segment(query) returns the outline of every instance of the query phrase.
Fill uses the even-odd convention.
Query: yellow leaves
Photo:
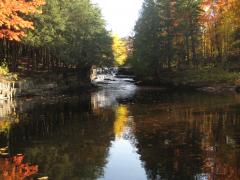
[[[0,132],[4,132],[9,130],[10,128],[11,122],[7,120],[1,120],[0,123]]]
[[[119,66],[120,64],[120,66],[125,64],[127,59],[127,46],[125,41],[118,36],[119,35],[114,34],[113,37],[113,43],[112,48],[114,56],[115,64]]]
[[[201,22],[203,29],[204,27],[204,32],[203,36],[205,47],[206,47],[205,52],[209,53],[213,52],[213,54],[220,53],[218,49],[217,48],[214,52],[213,50],[214,46],[222,47],[221,52],[224,56],[228,55],[233,52],[235,52],[232,54],[236,54],[234,49],[230,48],[233,40],[232,35],[236,32],[240,25],[239,16],[240,1],[238,0],[221,0],[215,1],[209,0],[205,0],[201,3],[201,7],[204,11],[200,17],[200,24]]]
[[[126,106],[122,105],[118,107],[117,106],[116,113],[116,117],[114,125],[114,132],[116,137],[121,137],[122,133],[123,133],[124,127],[125,127],[128,120],[128,110]]]
[[[204,12],[202,16],[202,19],[205,21],[213,21],[213,23],[225,17],[226,13],[231,13],[233,6],[234,8],[237,4],[238,0],[221,0],[217,1],[205,0],[201,3],[201,7]]]
[[[29,1],[21,0],[5,0],[0,2],[0,38],[7,38],[11,40],[21,41],[19,40],[26,35],[24,31],[24,29],[34,29],[33,24],[33,23],[22,18],[18,13],[26,15],[32,14],[41,13],[41,10],[38,9],[38,7],[44,5],[46,1],[42,0],[33,0]]]
[[[3,63],[0,67],[0,76],[3,75],[4,76],[8,74],[9,73],[9,69],[6,63]]]

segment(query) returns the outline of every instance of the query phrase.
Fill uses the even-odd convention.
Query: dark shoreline
[[[222,83],[213,83],[195,84],[186,83],[182,84],[175,84],[170,82],[166,83],[160,82],[161,83],[157,83],[154,81],[143,81],[137,80],[136,83],[139,87],[158,88],[164,90],[162,91],[181,92],[190,92],[194,91],[199,92],[217,93],[232,92],[240,92],[240,88],[238,85]]]

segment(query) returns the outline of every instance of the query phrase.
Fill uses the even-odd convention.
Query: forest
[[[9,72],[44,72],[70,70],[82,71],[84,75],[89,74],[89,70],[93,65],[101,67],[118,65],[119,66],[130,65],[139,80],[149,80],[156,84],[160,82],[177,81],[174,83],[209,82],[234,82],[240,77],[239,73],[240,65],[238,61],[240,56],[240,22],[239,15],[240,1],[234,0],[145,0],[136,23],[133,36],[123,38],[106,30],[106,23],[102,16],[101,9],[89,0],[74,0],[70,1],[56,0],[34,0],[28,1],[6,0],[0,2],[0,67],[1,74]]]
[[[143,79],[152,79],[156,81],[164,78],[169,80],[171,78],[177,81],[200,81],[204,80],[215,81],[232,81],[239,77],[238,73],[240,66],[239,62],[240,52],[240,0],[145,0],[138,20],[135,26],[135,35],[133,39],[133,50],[129,58],[136,74]]]
[[[69,1],[59,0],[33,0],[29,1],[23,0],[6,0],[0,2],[0,61],[2,74],[9,72],[38,72],[61,71],[65,69],[76,70],[86,72],[94,65],[104,66],[112,64],[112,59],[113,55],[111,50],[112,40],[110,33],[105,28],[105,22],[102,17],[100,9],[89,0],[73,0]]]

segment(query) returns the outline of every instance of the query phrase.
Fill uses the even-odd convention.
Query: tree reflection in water
[[[141,179],[220,179],[229,179],[234,180],[240,178],[240,125],[239,96],[230,95],[184,94],[167,94],[157,91],[138,91],[135,96],[127,94],[126,100],[122,89],[120,95],[111,96],[111,103],[107,102],[109,93],[117,93],[108,91],[103,93],[83,96],[57,100],[53,102],[44,102],[36,103],[25,111],[17,112],[17,123],[0,123],[1,134],[0,139],[0,144],[4,146],[7,142],[9,149],[9,154],[14,155],[20,152],[25,155],[25,162],[30,162],[39,165],[39,176],[49,176],[49,179],[96,179],[104,177],[104,173],[112,170],[112,166],[118,167],[121,158],[122,166],[128,165],[139,170],[142,164],[147,174],[138,171],[132,176]],[[120,140],[128,141],[128,145],[120,150],[112,148],[112,143],[116,148],[123,147]],[[133,173],[133,169],[127,169],[126,172],[117,172],[121,174]],[[1,171],[4,171],[5,159],[1,160]],[[14,164],[14,160],[10,158],[7,164]],[[12,173],[11,167],[4,175]],[[130,164],[129,156],[135,156]],[[113,152],[115,157],[109,158]],[[110,174],[116,175],[116,172]]]
[[[129,118],[128,114],[128,110],[126,106],[122,105],[119,105],[116,109],[116,113],[115,117],[116,116],[114,124],[114,132],[116,137],[119,138],[123,135],[124,129],[125,128]]]
[[[240,124],[240,114],[236,107],[238,101],[232,96],[227,97],[221,96],[197,95],[191,96],[192,95],[185,96],[181,95],[179,96],[162,98],[160,103],[156,102],[153,106],[145,102],[139,107],[134,105],[130,108],[135,120],[134,132],[136,140],[136,146],[143,162],[149,179],[207,179],[211,180],[216,179],[232,179],[236,180],[240,178],[240,166],[239,162],[240,158],[239,154],[240,150],[239,132]]]
[[[28,177],[30,179],[34,179],[30,177],[38,172],[38,166],[36,165],[31,165],[28,163],[23,163],[24,155],[20,154],[16,155],[11,158],[0,158],[0,179],[9,180],[22,180]]]
[[[39,165],[39,171],[41,176],[49,176],[50,179],[55,179],[59,180],[64,179],[96,179],[102,175],[108,153],[108,147],[110,146],[110,142],[114,137],[113,123],[114,119],[114,111],[111,110],[102,112],[99,114],[92,112],[89,96],[82,98],[75,97],[68,100],[60,100],[54,104],[46,103],[42,103],[36,104],[31,110],[19,115],[20,123],[13,124],[10,129],[9,140],[10,154],[15,154],[19,152],[24,152],[26,161]]]

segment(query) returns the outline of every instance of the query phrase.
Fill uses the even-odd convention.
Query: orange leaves
[[[1,173],[0,175],[0,179],[11,179],[9,180],[17,179],[22,180],[20,179],[25,179],[25,178],[37,173],[38,171],[38,166],[36,165],[30,165],[27,163],[23,163],[23,161],[24,155],[20,154],[18,154],[12,158],[8,158],[0,159],[0,169]]]
[[[216,1],[208,0],[204,0],[201,5],[203,12],[204,10],[203,16],[203,20],[210,21],[216,21],[223,16],[224,12],[228,10],[229,5],[230,5],[236,0],[220,0]]]
[[[201,7],[203,11],[202,15],[200,18],[203,27],[209,32],[216,32],[217,27],[219,32],[224,32],[228,35],[232,30],[233,28],[237,27],[240,21],[239,20],[239,14],[237,14],[239,11],[239,7],[240,5],[239,0],[220,0],[216,1],[210,0],[205,0],[201,3]],[[233,27],[231,28],[226,28],[228,27]]]
[[[11,40],[21,41],[19,40],[26,35],[24,30],[27,29],[33,29],[33,23],[27,20],[26,20],[21,16],[22,14],[26,15],[40,13],[42,12],[37,8],[45,4],[45,0],[33,0],[29,1],[25,0],[5,0],[0,2],[0,38],[7,38]]]

